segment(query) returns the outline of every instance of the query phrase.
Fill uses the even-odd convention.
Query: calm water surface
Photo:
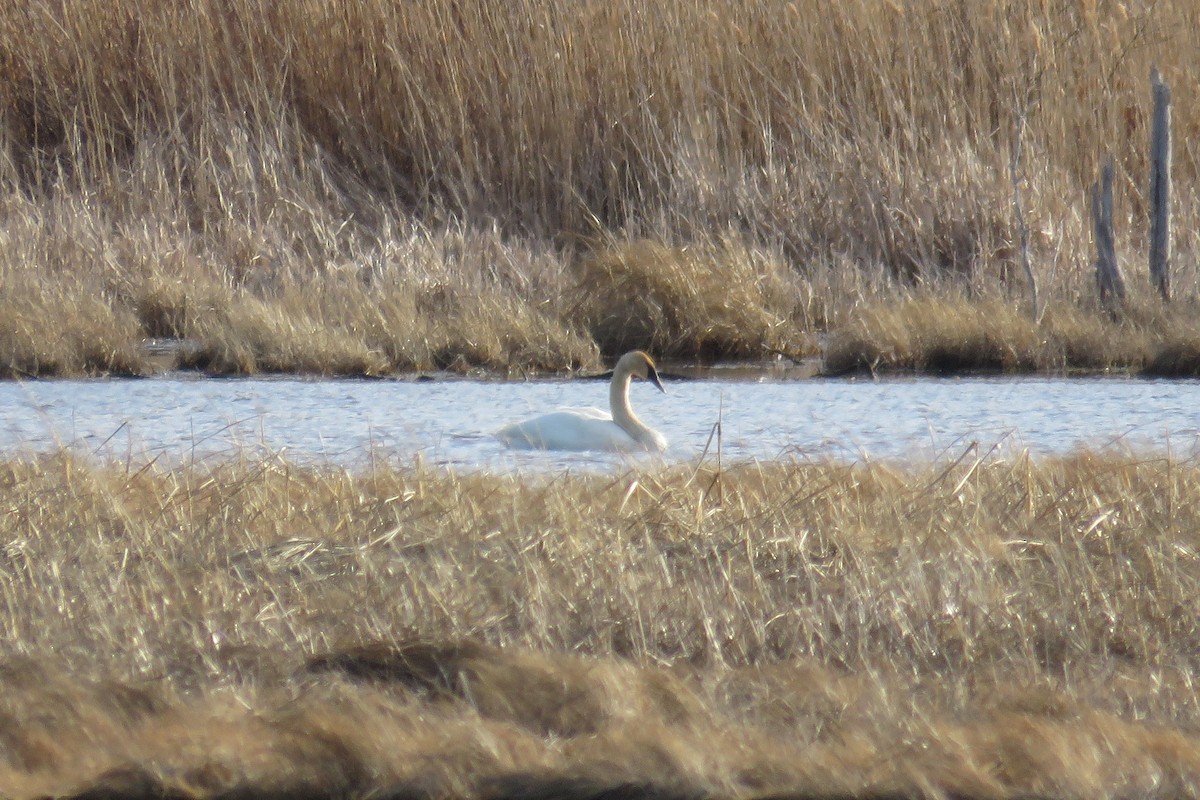
[[[5,455],[67,448],[112,459],[184,461],[236,455],[282,454],[289,459],[356,466],[381,458],[404,462],[419,456],[427,462],[465,468],[571,468],[624,463],[629,457],[583,454],[516,453],[503,448],[489,433],[507,422],[563,406],[607,406],[607,383],[595,381],[483,382],[454,379],[427,382],[282,379],[226,380],[170,376],[143,380],[38,381],[0,383],[0,450]],[[1004,453],[1025,448],[1037,455],[1063,453],[1082,446],[1171,453],[1186,459],[1200,454],[1200,381],[1162,381],[1131,379],[1002,378],[880,380],[708,380],[669,382],[666,396],[643,383],[634,384],[632,398],[639,416],[669,437],[668,460],[693,460],[704,451],[718,420],[722,421],[721,451],[725,462],[777,458],[935,458],[956,456],[972,444]]]

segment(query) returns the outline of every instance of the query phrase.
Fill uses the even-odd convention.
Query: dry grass
[[[980,461],[969,450],[957,462],[923,466],[805,463],[737,467],[719,474],[690,466],[652,473],[527,479],[378,466],[368,474],[297,467],[277,459],[172,469],[89,464],[64,455],[0,464],[0,794],[14,798],[69,794],[91,788],[100,796],[276,796],[545,797],[953,796],[958,797],[1193,797],[1200,793],[1200,707],[1195,689],[1200,636],[1200,467],[1178,460],[1087,454],[1050,461]]]
[[[922,291],[886,301],[879,300],[856,309],[844,324],[836,325],[823,355],[826,373],[902,370],[941,373],[969,371],[1021,372],[1116,371],[1165,376],[1192,376],[1200,374],[1200,333],[1192,307],[1164,306],[1155,298],[1133,298],[1119,320],[1070,306],[1051,308],[1037,324],[1023,310],[994,297],[967,299],[950,292]]]
[[[757,357],[787,347],[797,331],[788,318],[797,301],[786,276],[787,268],[778,261],[728,245],[717,251],[670,248],[646,240],[597,251],[582,263],[578,306],[587,330],[612,353],[645,347],[659,355],[678,358]]]
[[[648,6],[641,2],[304,2],[64,0],[0,4],[0,301],[5,310],[0,366],[6,374],[144,371],[138,339],[169,334],[194,339],[195,365],[216,371],[299,370],[337,374],[437,368],[564,369],[619,351],[633,338],[622,320],[638,319],[639,346],[707,356],[810,351],[813,333],[859,324],[859,308],[896,299],[916,285],[959,297],[988,296],[1014,310],[1021,304],[1008,166],[1019,116],[1026,117],[1020,177],[1035,269],[1053,314],[1092,316],[1087,189],[1105,152],[1116,159],[1118,249],[1134,284],[1144,284],[1148,73],[1156,63],[1175,92],[1176,279],[1181,308],[1195,308],[1199,105],[1200,13],[1190,0],[1114,3],[1028,0],[968,4],[939,2],[709,0]],[[1194,369],[1185,347],[1146,356],[1156,369]],[[1005,361],[988,343],[976,362]],[[969,303],[950,315],[992,313]],[[1120,346],[1099,361],[1123,362]],[[1023,353],[1023,341],[998,346]]]

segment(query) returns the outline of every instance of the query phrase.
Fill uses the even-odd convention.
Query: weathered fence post
[[[1171,215],[1170,207],[1171,179],[1170,89],[1162,80],[1157,68],[1153,68],[1151,74],[1154,108],[1151,141],[1150,220],[1149,275],[1165,302],[1170,298]]]
[[[1110,312],[1114,312],[1123,304],[1125,297],[1125,288],[1124,279],[1116,259],[1113,226],[1113,202],[1112,193],[1113,165],[1111,159],[1106,159],[1102,170],[1101,181],[1092,185],[1092,210],[1097,251],[1096,274],[1101,302]]]

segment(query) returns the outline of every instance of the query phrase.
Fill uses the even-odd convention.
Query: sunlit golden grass
[[[1012,315],[1025,306],[1009,167],[1019,129],[1022,208],[1047,319],[1093,315],[1088,188],[1106,154],[1115,160],[1117,247],[1132,285],[1145,286],[1149,72],[1155,64],[1175,92],[1175,292],[1185,309],[1197,303],[1196,133],[1200,130],[1200,13],[1190,0],[1120,3],[1015,1],[999,3],[723,0],[647,5],[641,2],[306,2],[68,0],[0,6],[0,303],[31,312],[5,317],[0,363],[7,374],[143,371],[139,340],[170,335],[189,338],[190,365],[222,372],[275,370],[357,374],[443,367],[538,370],[590,366],[632,344],[682,356],[755,357],[775,351],[807,356],[819,335],[862,332],[858,310],[932,287],[950,297],[993,297]],[[1058,364],[1054,357],[1025,358],[1027,339],[1054,339],[1054,330],[1021,332],[1014,324],[964,357],[971,366]],[[1145,357],[1156,369],[1193,371],[1191,350],[1173,346]],[[1115,348],[1067,366],[1127,361],[1116,326],[1098,339]],[[950,316],[991,315],[994,305],[966,303]],[[39,323],[51,305],[57,331]]]
[[[728,246],[713,252],[702,248],[670,248],[645,240],[598,251],[582,263],[578,305],[591,335],[610,352],[644,348],[665,357],[760,357],[790,345],[800,332],[789,318],[797,302],[780,260]]]
[[[1052,308],[1035,324],[1025,310],[994,298],[972,299],[925,292],[915,295],[874,301],[854,311],[845,323],[834,327],[824,354],[824,368],[829,373],[899,370],[951,373],[965,371],[1025,372],[1115,371],[1172,376],[1200,375],[1200,335],[1193,306],[1163,306],[1155,299],[1133,300],[1124,316],[1114,320],[1102,312],[1066,306]]]
[[[142,334],[134,316],[125,309],[115,309],[79,286],[21,281],[24,287],[8,283],[0,293],[0,377],[5,378],[87,373],[138,374],[150,369],[137,346]]]
[[[957,460],[928,465],[804,462],[595,475],[491,476],[379,464],[366,473],[298,466],[276,458],[184,467],[91,464],[65,454],[0,464],[0,794],[13,797],[60,795],[91,788],[115,796],[202,796],[302,792],[305,796],[518,797],[748,797],[752,796],[1189,797],[1200,791],[1200,707],[1195,689],[1200,628],[1200,469],[1191,461],[1088,453],[1052,460],[985,460],[970,447]]]

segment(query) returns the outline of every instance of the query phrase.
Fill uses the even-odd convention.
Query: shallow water
[[[631,458],[598,454],[520,453],[507,450],[489,434],[504,423],[559,406],[606,405],[607,383],[596,381],[485,382],[456,379],[429,381],[373,381],[276,378],[228,380],[169,376],[143,380],[111,380],[8,382],[0,384],[0,453],[6,455],[68,448],[100,457],[142,463],[154,457],[172,464],[216,457],[279,454],[291,460],[361,466],[373,458],[407,462],[418,456],[428,463],[501,470],[582,468],[623,463]],[[715,458],[714,426],[721,421],[721,455],[725,462],[787,458],[934,458],[956,456],[976,442],[982,452],[1027,449],[1036,455],[1063,453],[1082,446],[1156,452],[1191,458],[1200,452],[1200,381],[1163,381],[1117,378],[1001,378],[853,380],[704,380],[668,382],[666,396],[644,383],[634,383],[632,401],[641,418],[666,434],[672,445],[665,458],[672,461],[694,460],[706,449]]]

